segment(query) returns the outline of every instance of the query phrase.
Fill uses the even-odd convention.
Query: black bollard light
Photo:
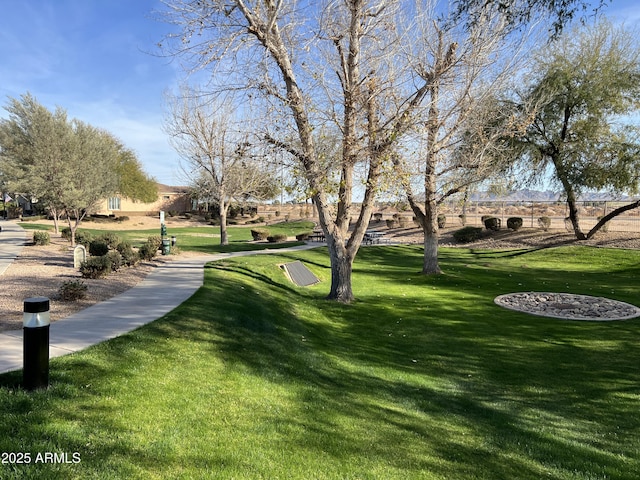
[[[45,297],[32,297],[24,300],[23,317],[23,387],[27,390],[34,390],[40,388],[47,388],[49,383],[49,340],[50,318],[50,300]]]

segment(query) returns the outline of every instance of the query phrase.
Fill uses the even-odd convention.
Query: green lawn
[[[442,277],[421,277],[422,251],[416,246],[363,247],[356,262],[353,281],[358,302],[345,306],[325,301],[330,275],[325,249],[230,259],[211,264],[205,271],[205,285],[190,300],[160,320],[120,338],[51,362],[51,389],[29,394],[19,390],[20,372],[0,376],[1,452],[53,452],[80,453],[80,464],[0,465],[0,478],[121,479],[125,478],[316,479],[638,479],[640,458],[640,321],[591,323],[544,318],[501,309],[492,303],[496,295],[513,291],[547,290],[604,296],[638,304],[640,251],[575,247],[509,252],[441,249]],[[299,288],[288,282],[277,264],[301,258],[323,281],[312,288]]]
[[[292,237],[298,234],[312,231],[314,223],[305,221],[284,222],[267,226],[230,226],[228,230],[229,234],[229,245],[220,246],[219,227],[215,226],[189,227],[169,227],[167,232],[168,236],[176,236],[177,244],[182,251],[191,251],[203,253],[214,253],[256,250],[267,248],[279,248],[292,246],[292,244],[273,244],[259,243],[250,245],[245,242],[252,242],[251,228],[267,229],[272,235],[283,234]],[[146,241],[149,236],[160,236],[160,229],[128,230],[118,230],[118,224],[114,222],[112,231],[118,234],[122,239],[130,241],[134,246],[139,246]],[[19,225],[28,230],[42,230],[49,231],[53,230],[52,225],[23,222]],[[89,228],[92,223],[83,223],[78,231],[86,231],[96,236],[103,234],[108,230]]]

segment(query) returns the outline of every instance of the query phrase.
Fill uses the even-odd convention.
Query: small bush
[[[82,231],[76,231],[76,237],[75,235],[76,244],[80,244],[88,248],[90,244],[93,239],[93,237],[90,232]]]
[[[546,216],[541,216],[543,217],[539,217],[537,221],[539,226],[542,230],[546,231],[550,228],[551,222],[551,221],[550,217]]]
[[[115,218],[116,223],[117,222],[122,222],[130,220],[128,216],[119,216]]]
[[[117,245],[116,249],[118,253],[120,253],[122,260],[122,265],[127,266],[135,266],[139,262],[140,258],[137,252],[134,251],[131,244],[127,241],[123,241]]]
[[[71,230],[69,227],[65,227],[60,231],[61,235],[61,239],[62,238],[69,241],[71,240]]]
[[[276,243],[283,242],[287,240],[287,236],[283,234],[274,234],[276,235],[268,236],[266,240],[270,243]]]
[[[138,252],[141,259],[149,261],[153,259],[156,256],[161,245],[161,239],[159,244],[154,237],[150,237],[140,248]]]
[[[459,220],[461,225],[464,226],[466,225],[467,218],[465,214],[462,214],[458,215]]]
[[[109,260],[106,256],[95,256],[89,258],[80,264],[80,272],[83,278],[95,279],[103,277],[111,272],[111,264]]]
[[[65,281],[60,287],[58,292],[59,296],[62,301],[76,301],[85,298],[87,290],[87,285],[83,282],[79,280],[72,280],[68,281]]]
[[[113,250],[108,252],[105,256],[112,272],[117,272],[122,265],[122,255],[117,251]]]
[[[93,256],[101,256],[106,255],[109,251],[109,246],[104,240],[100,239],[94,239],[89,245],[89,254]]]
[[[437,217],[437,224],[439,229],[445,228],[446,224],[446,215],[444,214],[439,214]]]
[[[38,245],[42,246],[47,245],[50,243],[50,236],[48,232],[42,231],[34,231],[33,235],[33,239],[34,245]]]
[[[375,213],[374,212],[373,217],[376,222],[378,222],[382,221],[383,217],[383,213]]]
[[[386,222],[387,228],[391,229],[393,228],[397,228],[398,225],[396,220],[394,219],[387,219]]]
[[[406,228],[408,227],[410,222],[407,216],[400,216],[397,220],[398,224],[400,228]]]
[[[491,230],[496,231],[500,230],[501,222],[502,221],[498,218],[494,217],[487,217],[483,222],[487,230]]]
[[[301,241],[305,241],[309,239],[310,235],[312,235],[312,232],[305,232],[297,235],[296,236],[296,240]]]
[[[160,249],[162,245],[162,237],[158,235],[153,235],[155,236],[149,236],[147,240],[147,244],[148,242],[153,248],[154,246],[156,251]]]
[[[515,231],[519,230],[523,225],[523,219],[520,217],[511,217],[507,219],[507,227],[512,230]]]
[[[110,249],[116,249],[117,245],[119,244],[121,240],[120,238],[116,233],[112,232],[106,232],[101,235],[98,238],[106,243]]]
[[[461,229],[454,232],[453,236],[458,242],[463,243],[468,243],[479,239],[482,235],[482,228],[480,227],[466,226]]]
[[[265,229],[251,229],[251,234],[253,238],[254,241],[265,240],[269,237],[269,231]]]

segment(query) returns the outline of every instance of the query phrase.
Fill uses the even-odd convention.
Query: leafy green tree
[[[128,198],[146,203],[150,203],[157,200],[158,193],[157,184],[154,178],[147,175],[133,152],[117,141],[117,148],[119,152],[115,167],[115,172],[118,179],[118,193]]]
[[[72,232],[72,243],[75,244],[75,233],[80,222],[96,205],[99,201],[119,191],[131,197],[151,200],[151,180],[147,179],[134,155],[109,133],[77,120],[69,120],[65,111],[59,107],[53,113],[43,106],[30,94],[24,94],[20,99],[10,98],[5,108],[10,118],[0,121],[0,158],[3,177],[12,191],[29,194],[43,204],[53,215],[57,232],[59,216],[65,213]]]
[[[31,194],[35,199],[49,210],[54,219],[55,229],[58,234],[58,219],[64,208],[60,201],[63,186],[60,181],[62,177],[59,173],[65,170],[64,164],[70,155],[72,132],[65,110],[58,108],[52,113],[37,102],[31,94],[24,94],[20,100],[11,98],[5,108],[10,117],[0,121],[0,152],[1,168],[9,191]]]
[[[603,21],[591,27],[578,29],[558,39],[536,53],[530,74],[523,78],[530,78],[529,85],[517,100],[521,111],[532,118],[525,134],[515,141],[516,151],[537,178],[552,170],[554,179],[563,187],[569,210],[569,217],[577,239],[590,238],[610,219],[623,212],[639,206],[639,201],[612,211],[586,234],[581,229],[577,201],[581,193],[590,190],[609,190],[615,193],[637,193],[640,180],[640,130],[633,118],[640,107],[640,44],[636,33]]]

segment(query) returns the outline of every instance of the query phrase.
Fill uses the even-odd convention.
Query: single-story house
[[[132,200],[126,197],[116,196],[110,197],[104,200],[98,205],[96,213],[102,215],[130,216],[143,215],[155,215],[160,211],[181,213],[191,211],[193,207],[193,202],[191,196],[189,187],[181,186],[171,186],[157,183],[158,197],[156,201],[148,203]]]

